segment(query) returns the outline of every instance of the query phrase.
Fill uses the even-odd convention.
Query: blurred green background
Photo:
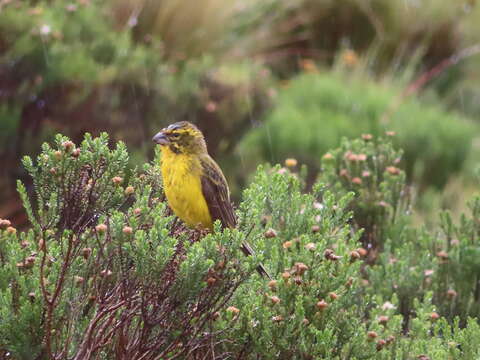
[[[357,137],[363,134],[383,136],[386,131],[393,132],[396,145],[404,149],[403,166],[418,198],[417,208],[420,218],[447,206],[456,212],[475,187],[473,177],[479,153],[480,73],[480,7],[475,0],[448,2],[441,0],[252,0],[235,1],[207,0],[88,0],[66,1],[0,0],[0,215],[20,224],[25,220],[15,190],[15,178],[27,180],[20,166],[21,155],[38,153],[41,143],[60,131],[78,142],[85,132],[109,131],[113,141],[124,140],[130,149],[132,166],[153,158],[152,136],[164,126],[175,121],[186,120],[196,123],[206,134],[210,152],[224,169],[236,200],[257,165],[264,162],[282,162],[291,156],[308,165],[309,179],[313,180],[320,169],[321,156],[329,149],[338,146],[342,137]]]

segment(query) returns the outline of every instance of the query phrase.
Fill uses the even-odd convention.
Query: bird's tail
[[[254,254],[254,253],[248,242],[247,243],[246,241],[242,243],[241,249],[243,253],[247,256],[250,256]],[[258,273],[262,276],[267,278],[271,280],[272,278],[262,264],[259,264],[256,269]]]

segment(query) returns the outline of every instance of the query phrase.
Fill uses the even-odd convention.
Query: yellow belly
[[[195,227],[200,226],[207,229],[211,229],[212,225],[212,221],[208,207],[202,192],[201,181],[201,166],[185,155],[165,154],[162,150],[162,174],[165,193],[169,205],[175,214],[177,216],[190,227]]]

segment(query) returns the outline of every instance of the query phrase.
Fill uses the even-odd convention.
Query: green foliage
[[[79,147],[63,136],[58,136],[53,147],[46,143],[36,162],[27,157],[23,161],[35,184],[35,206],[31,202],[21,182],[18,188],[33,227],[27,232],[17,234],[13,227],[1,231],[0,248],[0,350],[9,351],[17,359],[44,358],[133,358],[134,354],[170,356],[204,348],[211,337],[202,333],[214,312],[230,298],[234,289],[255,266],[231,260],[241,257],[240,245],[246,236],[235,230],[218,231],[198,241],[195,233],[173,225],[163,200],[159,171],[155,166],[146,165],[142,174],[134,177],[130,186],[124,179],[128,155],[122,142],[110,151],[106,133],[94,139],[88,133]],[[177,347],[180,338],[184,346]]]
[[[279,95],[277,105],[266,120],[264,126],[251,133],[244,143],[245,150],[255,149],[263,160],[277,161],[292,156],[314,167],[318,167],[318,160],[327,150],[338,146],[342,137],[354,138],[367,133],[380,137],[385,131],[396,131],[395,144],[403,149],[407,174],[423,185],[443,186],[449,175],[459,171],[470,149],[475,127],[465,119],[453,113],[445,112],[440,106],[423,104],[416,99],[406,99],[392,110],[392,106],[396,104],[401,93],[392,86],[377,83],[362,77],[352,76],[348,78],[346,73],[324,73],[322,74],[305,74],[293,79]]]
[[[480,334],[478,319],[478,251],[480,197],[471,202],[471,216],[464,216],[456,225],[448,213],[441,214],[441,232],[415,228],[406,207],[405,174],[401,169],[400,152],[384,139],[343,140],[341,147],[328,152],[322,159],[322,173],[310,192],[305,192],[304,168],[298,174],[293,167],[259,167],[238,208],[239,227],[222,230],[218,221],[214,233],[186,229],[171,213],[164,199],[159,166],[149,164],[127,172],[128,154],[123,142],[111,148],[106,133],[95,138],[88,134],[79,146],[60,134],[53,145],[45,144],[35,162],[27,156],[23,162],[35,185],[33,198],[20,181],[17,187],[33,227],[20,233],[8,221],[0,218],[0,355],[9,354],[16,359],[120,359],[193,358],[220,359],[228,356],[249,359],[265,358],[326,359],[422,359],[477,358],[480,354],[475,340]],[[245,257],[239,249],[246,240],[254,250],[254,256]],[[272,278],[261,277],[254,271],[260,261]]]
[[[344,194],[348,192],[355,192],[355,198],[349,205],[353,210],[356,225],[358,229],[363,229],[362,241],[365,247],[376,249],[383,246],[382,241],[388,237],[388,233],[405,225],[405,213],[408,209],[409,201],[408,190],[405,183],[405,173],[398,167],[401,161],[402,153],[394,149],[392,144],[381,139],[376,140],[369,134],[364,134],[363,140],[348,141],[344,139],[340,148],[330,151],[322,157],[322,166],[318,181],[325,183],[335,194]]]

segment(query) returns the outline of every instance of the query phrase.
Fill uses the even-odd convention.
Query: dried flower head
[[[388,343],[383,339],[381,339],[377,341],[376,346],[376,350],[379,351]]]
[[[277,288],[277,281],[275,280],[271,280],[270,282],[269,280],[268,287],[271,289],[269,290],[275,291]]]
[[[450,299],[452,299],[456,297],[457,296],[457,292],[453,289],[449,289],[447,292],[447,297]]]
[[[123,178],[118,176],[116,176],[112,178],[112,182],[116,185],[118,185],[122,183],[123,182]]]
[[[68,152],[74,148],[74,144],[73,142],[68,140],[69,141],[66,141],[62,142],[62,146],[66,152]]]
[[[297,166],[298,162],[296,159],[292,158],[287,158],[285,161],[285,166],[289,168],[293,168]]]
[[[326,301],[322,300],[321,300],[316,303],[316,307],[321,311],[325,310],[328,306],[329,305]]]
[[[400,173],[400,169],[394,166],[388,166],[387,168],[386,166],[386,171],[390,174],[394,175],[398,175]]]
[[[128,226],[124,226],[126,227],[123,227],[122,231],[124,234],[129,235],[133,233],[133,231],[132,227]]]
[[[265,231],[264,236],[267,238],[273,238],[277,237],[277,233],[274,229],[270,228],[269,229]]]
[[[107,225],[102,223],[103,224],[98,224],[95,228],[98,233],[104,233],[107,229]]]
[[[440,318],[440,315],[438,313],[434,312],[433,311],[430,315],[430,319],[433,321],[434,321]]]
[[[384,315],[382,315],[378,317],[378,322],[383,325],[386,325],[389,320],[389,317]]]
[[[334,292],[329,292],[328,296],[329,296],[332,301],[338,299],[339,295]]]
[[[17,231],[17,229],[11,226],[8,226],[6,230],[7,234],[11,235],[15,235]]]
[[[360,185],[362,184],[362,179],[359,177],[355,177],[351,179],[351,181],[353,184]]]
[[[316,247],[315,243],[308,243],[305,245],[305,249],[309,250],[310,251],[314,251]]]
[[[124,193],[126,194],[124,195],[129,195],[133,194],[135,190],[133,186],[129,186],[127,188],[126,186]]]
[[[274,303],[274,305],[279,303],[281,301],[279,297],[277,296],[271,296],[270,299],[272,303],[273,305]]]
[[[0,219],[0,228],[3,229],[7,228],[7,227],[11,226],[11,222],[9,220],[5,219]]]
[[[368,330],[367,335],[369,341],[374,341],[372,340],[378,337],[378,334],[374,331],[369,331]]]
[[[88,259],[90,256],[92,252],[92,249],[89,247],[87,247],[82,249],[82,256],[86,259]]]
[[[293,244],[293,242],[291,241],[287,241],[283,243],[282,246],[285,249],[289,249]]]
[[[240,310],[237,308],[233,306],[229,306],[226,310],[226,311],[231,313],[235,315],[239,314]]]

